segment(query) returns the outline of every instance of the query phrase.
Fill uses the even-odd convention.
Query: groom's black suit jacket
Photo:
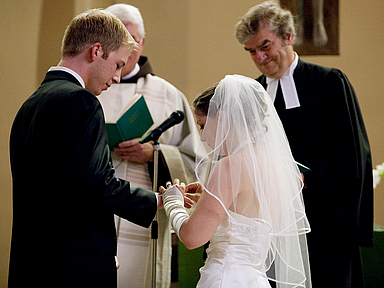
[[[157,199],[152,191],[130,186],[129,182],[115,178],[106,136],[104,117],[100,103],[92,93],[82,87],[76,79],[68,73],[60,71],[50,71],[46,76],[41,85],[30,98],[26,100],[17,114],[12,128],[10,142],[10,152],[13,181],[13,224],[9,279],[9,287],[23,287],[22,283],[35,284],[40,287],[116,287],[116,268],[114,260],[116,253],[116,236],[114,218],[115,214],[141,226],[149,227],[157,209]]]

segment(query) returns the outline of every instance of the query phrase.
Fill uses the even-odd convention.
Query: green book
[[[296,163],[298,164],[298,167],[301,173],[307,172],[312,170],[311,169],[307,167],[300,163]]]
[[[136,138],[141,138],[148,130],[154,123],[143,95],[136,94],[132,99],[125,107],[122,111],[117,118],[117,121],[111,122],[110,121],[106,122],[106,128],[110,150],[113,151],[114,147],[118,146],[119,143],[130,140]]]

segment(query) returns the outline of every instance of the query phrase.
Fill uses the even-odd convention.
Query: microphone
[[[142,144],[146,143],[146,142],[158,140],[161,134],[171,127],[183,121],[184,117],[184,112],[177,110],[172,113],[167,119],[156,128],[154,129],[145,136],[139,143]]]

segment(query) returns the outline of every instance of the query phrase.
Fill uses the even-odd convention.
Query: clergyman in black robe
[[[299,60],[293,75],[301,106],[293,109],[286,109],[280,86],[278,89],[275,102],[275,107],[283,123],[290,145],[295,160],[312,170],[304,172],[305,186],[303,193],[306,211],[311,227],[311,232],[307,236],[311,266],[313,287],[356,287],[354,286],[336,286],[334,274],[345,275],[343,279],[347,283],[353,283],[353,275],[361,274],[361,269],[356,271],[349,271],[349,267],[361,267],[359,246],[372,246],[373,212],[373,192],[372,168],[370,148],[366,131],[354,89],[344,73],[339,70],[322,67]],[[266,87],[266,78],[264,75],[256,79]],[[317,286],[319,282],[329,286]]]
[[[303,62],[293,49],[296,33],[292,14],[274,2],[266,1],[249,9],[236,26],[236,38],[250,54],[251,58],[263,75],[257,78],[274,100],[275,107],[283,124],[295,160],[309,168],[303,172],[304,184],[303,194],[306,212],[312,231],[307,235],[310,263],[312,288],[325,288],[364,287],[363,274],[360,253],[360,246],[373,246],[373,187],[371,154],[367,134],[355,92],[346,75],[339,70]],[[280,178],[276,174],[276,182]]]

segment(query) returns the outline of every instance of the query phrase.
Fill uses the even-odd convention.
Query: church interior
[[[171,83],[184,93],[190,102],[205,88],[218,81],[228,74],[239,74],[255,78],[261,74],[234,36],[235,24],[248,8],[262,2],[261,0],[244,0],[235,2],[230,0],[211,1],[201,0],[173,0],[155,1],[133,0],[129,1],[97,0],[23,0],[9,1],[1,0],[0,11],[2,22],[0,26],[2,52],[0,56],[2,91],[0,102],[1,116],[0,139],[0,224],[0,287],[7,287],[9,258],[12,222],[12,181],[9,158],[9,136],[12,123],[17,111],[25,100],[40,84],[47,70],[59,62],[61,41],[66,26],[74,16],[90,8],[103,8],[116,3],[126,3],[138,7],[143,16],[146,30],[146,44],[142,55],[150,57],[155,73]],[[330,45],[336,46],[337,50],[308,53],[302,52],[298,55],[305,61],[340,69],[347,75],[356,92],[369,138],[372,153],[373,169],[384,162],[384,83],[382,69],[384,65],[384,60],[382,48],[384,44],[384,0],[360,1],[338,0],[336,23],[329,24],[338,35],[331,39]],[[374,190],[374,207],[375,247],[362,249],[364,270],[367,281],[367,287],[384,287],[384,183],[379,183]],[[198,268],[204,263],[200,259],[203,249],[188,251],[178,240],[174,239],[174,250],[178,256],[176,263],[178,287],[195,287],[198,277]],[[197,274],[186,273],[187,264],[189,271],[194,269]]]

